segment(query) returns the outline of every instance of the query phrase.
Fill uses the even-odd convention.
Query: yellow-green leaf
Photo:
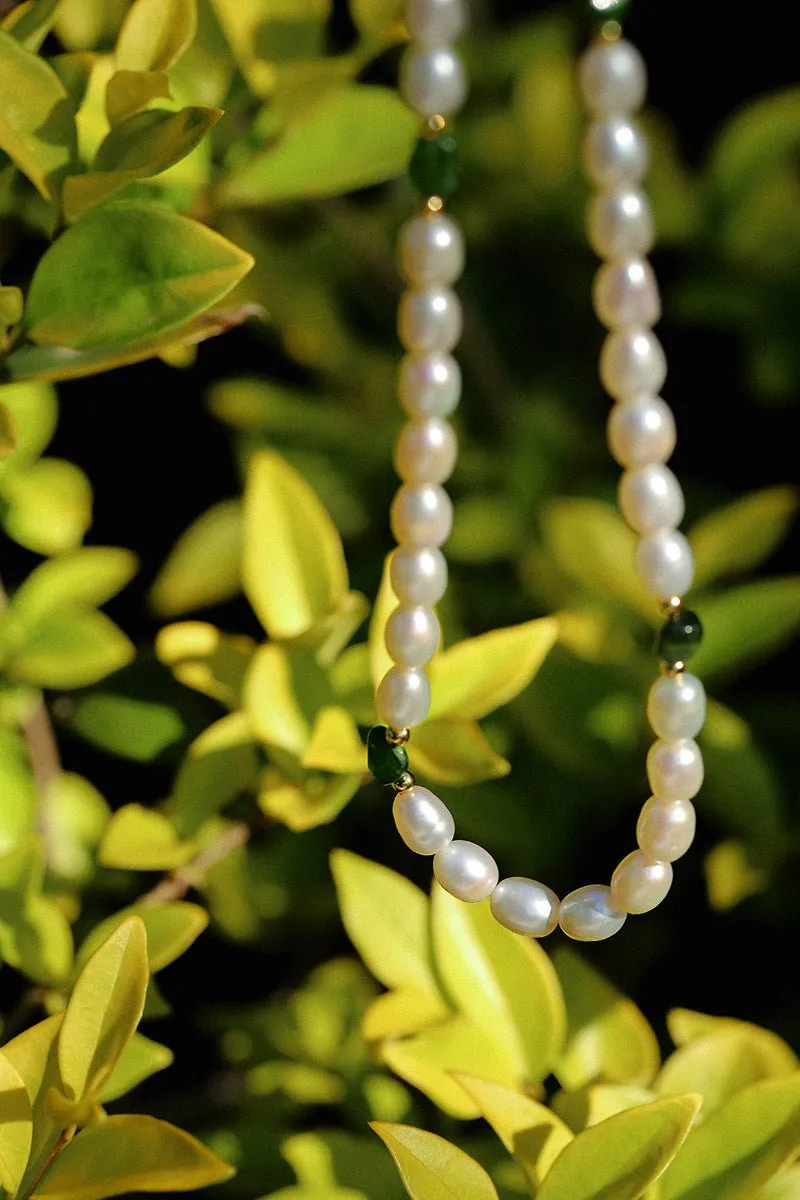
[[[391,555],[385,557],[380,586],[372,610],[369,627],[368,642],[370,671],[373,689],[379,685],[387,672],[394,664],[388,653],[384,642],[386,623],[399,602],[391,585],[389,570]]]
[[[105,831],[99,853],[99,860],[103,865],[116,868],[148,871],[171,870],[186,862],[192,855],[194,849],[191,843],[182,842],[173,824],[161,813],[137,804],[127,804],[115,812]]]
[[[0,28],[11,34],[29,50],[37,52],[53,24],[61,0],[25,0],[9,11],[0,24]]]
[[[674,1008],[667,1015],[667,1026],[671,1037],[676,1046],[683,1046],[696,1039],[716,1034],[735,1033],[746,1034],[753,1042],[758,1044],[760,1056],[771,1062],[777,1074],[784,1068],[798,1067],[798,1059],[791,1047],[775,1033],[754,1024],[734,1018],[714,1016],[682,1008]]]
[[[245,635],[227,635],[207,622],[192,621],[178,623],[162,629],[156,638],[155,649],[160,660],[171,669],[179,681],[220,701],[230,707],[238,706],[242,687],[255,650],[255,643]]]
[[[16,286],[0,286],[0,328],[4,331],[9,327],[15,325],[21,320],[24,309],[24,299],[22,291]]]
[[[765,1031],[728,1028],[721,1028],[716,1032],[694,1039],[678,1049],[667,1059],[654,1084],[655,1090],[662,1095],[676,1094],[690,1087],[703,1095],[702,1119],[706,1118],[744,1088],[765,1079],[790,1075],[798,1070],[797,1059],[789,1047],[776,1038],[772,1041]]]
[[[95,852],[110,816],[109,807],[100,792],[85,778],[72,772],[62,771],[49,785],[47,797],[48,849],[48,868],[62,881],[74,884],[84,884],[92,875],[95,863]]]
[[[142,1014],[149,975],[147,960],[147,939],[144,924],[138,917],[130,917],[122,922],[87,961],[74,985],[64,1016],[58,1042],[58,1060],[63,1084],[69,1099],[79,1102],[98,1093],[109,1078],[123,1051],[133,1034]]]
[[[412,770],[437,782],[448,784],[470,783],[503,777],[511,771],[511,764],[495,752],[476,722],[451,718],[441,718],[426,722],[415,730],[413,739],[409,744],[409,760]]]
[[[126,1046],[111,1075],[100,1093],[99,1099],[102,1104],[110,1103],[124,1095],[153,1074],[170,1066],[174,1058],[172,1051],[167,1047],[155,1042],[139,1033],[135,1033]]]
[[[485,1169],[459,1149],[441,1137],[410,1126],[381,1122],[372,1122],[371,1127],[382,1139],[392,1155],[406,1189],[413,1200],[497,1200],[497,1192]]]
[[[76,688],[94,683],[131,662],[135,654],[133,645],[117,626],[102,613],[67,608],[57,613],[50,613],[28,631],[23,641],[8,657],[6,669],[11,678],[40,687],[57,688]]]
[[[555,952],[553,960],[562,987],[567,1009],[567,1040],[555,1071],[564,1088],[576,1089],[585,1084],[597,1081],[646,1085],[651,1082],[659,1066],[660,1056],[656,1036],[638,1007],[620,992],[573,951],[562,947]]]
[[[310,726],[295,693],[291,659],[287,650],[277,644],[266,644],[259,647],[252,658],[244,687],[243,700],[255,736],[266,743],[300,757],[310,738]]]
[[[727,911],[748,898],[765,891],[770,884],[770,872],[766,867],[753,865],[752,847],[737,839],[724,839],[707,853],[703,864],[709,905],[717,911]]]
[[[118,70],[111,76],[106,87],[105,105],[107,119],[112,127],[147,108],[153,99],[170,99],[169,79],[165,71]]]
[[[752,661],[762,661],[792,638],[800,627],[800,575],[791,575],[743,584],[717,595],[704,597],[701,606],[704,629],[703,643],[692,661],[692,669],[704,678],[711,676],[718,678],[730,676]]]
[[[731,1200],[753,1195],[797,1155],[800,1144],[800,1075],[787,1078],[760,1082],[740,1092],[714,1113],[688,1138],[661,1182],[661,1200],[675,1200],[679,1197],[691,1196],[691,1200]]]
[[[55,555],[74,550],[92,523],[92,491],[88,480],[82,471],[74,464],[55,458],[45,458],[15,472],[3,481],[3,493],[8,505],[3,517],[3,523],[8,535],[27,548],[44,555]]]
[[[538,1200],[636,1200],[663,1172],[686,1138],[699,1107],[700,1097],[686,1095],[659,1101],[623,1112],[585,1130],[570,1143],[556,1160],[537,1195]]]
[[[257,797],[258,805],[267,817],[281,822],[294,832],[303,832],[331,822],[336,818],[361,785],[361,777],[354,775],[335,775],[313,772],[309,773],[301,781],[285,777],[278,771],[267,771]]]
[[[360,738],[355,721],[342,707],[330,706],[321,709],[314,720],[309,739],[301,755],[301,763],[306,768],[345,774],[362,774],[366,772],[366,750]]]
[[[27,744],[17,729],[0,727],[0,794],[3,798],[0,808],[0,856],[5,855],[23,842],[35,832],[37,820],[37,800]]]
[[[573,1131],[578,1132],[619,1113],[651,1102],[657,1098],[653,1092],[638,1085],[628,1084],[599,1084],[586,1086],[573,1091],[562,1090],[553,1097],[552,1107]]]
[[[32,1139],[32,1114],[31,1103],[25,1083],[11,1061],[0,1052],[0,1185],[12,1195],[16,1193],[22,1180],[28,1160]]]
[[[78,968],[85,963],[98,946],[132,917],[138,918],[144,925],[147,937],[147,956],[150,972],[155,974],[184,953],[206,927],[209,919],[205,910],[197,905],[182,901],[156,905],[138,904],[122,910],[108,918],[93,929],[82,944],[77,957]]]
[[[16,442],[12,457],[0,462],[0,478],[22,464],[28,464],[36,460],[49,443],[55,431],[58,419],[58,405],[55,389],[48,384],[28,381],[0,385],[0,398],[5,409],[9,412],[16,431]]]
[[[46,200],[52,200],[57,193],[59,181],[76,153],[76,134],[74,118],[65,88],[49,64],[28,49],[9,33],[0,29],[0,147],[28,177]]]
[[[800,1167],[793,1167],[771,1180],[759,1195],[758,1200],[800,1200]]]
[[[347,589],[348,577],[341,541],[330,517],[309,485],[283,458],[273,451],[260,451],[251,460],[245,495],[244,518],[243,581],[246,595],[270,637],[277,639],[293,638],[308,632],[324,618],[337,609]]]
[[[206,511],[181,535],[158,574],[149,594],[150,604],[159,615],[170,618],[188,611],[229,600],[238,593],[241,587],[242,525],[242,503],[238,499],[221,501]]]
[[[494,1130],[506,1148],[517,1160],[524,1171],[535,1193],[560,1153],[573,1139],[572,1131],[551,1110],[522,1093],[469,1074],[456,1074],[456,1079],[479,1108],[481,1114]]]
[[[187,1133],[166,1122],[144,1115],[111,1116],[103,1122],[80,1132],[60,1154],[37,1189],[37,1195],[48,1200],[95,1200],[136,1191],[153,1191],[192,1190],[229,1179],[234,1173],[233,1169]]]
[[[557,637],[558,623],[550,618],[542,618],[519,625],[495,630],[478,637],[463,640],[435,657],[430,666],[432,702],[429,717],[434,719],[450,715],[465,720],[480,719],[510,701],[530,683]]]
[[[561,1049],[565,1030],[564,1003],[557,976],[547,955],[537,942],[506,930],[492,917],[488,901],[464,905],[434,883],[432,898],[432,932],[436,965],[446,995],[478,1026],[490,1032],[502,1042],[520,1081],[539,1083],[552,1071]]]
[[[375,999],[364,1015],[361,1025],[361,1032],[367,1042],[381,1041],[387,1038],[396,1038],[414,1033],[444,1020],[451,1014],[451,1010],[441,996],[408,987],[396,989],[385,993]]]
[[[28,1094],[33,1118],[32,1138],[29,1159],[35,1163],[44,1149],[51,1145],[56,1132],[53,1118],[46,1101],[47,1091],[60,1084],[57,1057],[57,1039],[63,1017],[60,1013],[39,1022],[14,1038],[3,1047],[3,1056],[14,1068],[22,1079]]]
[[[17,445],[18,437],[16,425],[12,414],[6,405],[0,400],[0,461],[13,453]]]
[[[177,61],[194,39],[197,23],[196,0],[136,0],[129,11],[120,33],[116,49],[117,68],[135,71],[165,71]]]
[[[257,768],[256,754],[250,723],[245,713],[233,712],[213,723],[190,745],[176,777],[172,793],[167,803],[167,811],[182,838],[193,837],[205,822],[255,783]]]
[[[770,556],[784,538],[797,512],[800,498],[796,489],[788,487],[774,487],[747,495],[713,512],[696,523],[688,534],[695,561],[695,587],[702,587],[722,577],[752,569]]]
[[[15,594],[13,600],[13,611],[17,620],[26,625],[34,623],[55,610],[72,605],[92,607],[101,605],[118,593],[133,577],[137,569],[137,559],[129,550],[110,547],[84,547],[42,564],[27,577]]]

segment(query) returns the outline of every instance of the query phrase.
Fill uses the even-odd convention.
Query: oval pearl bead
[[[407,354],[401,361],[398,379],[399,398],[403,408],[412,417],[423,417],[430,416],[447,417],[457,408],[461,393],[461,371],[458,363],[451,355],[434,352],[429,354]]]
[[[624,468],[637,468],[651,463],[667,461],[673,452],[676,442],[675,422],[669,406],[659,397],[642,396],[629,403],[613,405],[608,421],[607,432],[610,451],[617,462]]]
[[[682,596],[690,589],[694,574],[694,561],[690,546],[683,534],[676,530],[662,529],[643,538],[636,549],[636,567],[641,581],[648,592],[662,600],[667,600],[673,596]]]
[[[662,464],[650,464],[643,467],[624,472],[619,480],[618,493],[619,506],[624,519],[633,530],[641,534],[648,534],[664,528],[673,528],[682,522],[684,512],[684,500],[682,490],[673,472]]]
[[[449,810],[439,797],[424,787],[416,785],[397,793],[393,805],[393,814],[396,826],[404,842],[413,852],[423,855],[432,855],[442,850],[452,841],[455,831],[454,820]]]
[[[461,900],[472,903],[482,901],[491,895],[498,883],[499,873],[496,862],[488,852],[477,844],[463,840],[455,840],[434,856],[433,865],[434,873],[440,885],[452,895]]]
[[[555,892],[544,884],[525,877],[509,877],[499,882],[491,896],[490,905],[493,916],[499,923],[517,933],[538,938],[549,935],[558,925],[560,902]]]
[[[436,115],[449,116],[459,111],[463,105],[467,94],[466,77],[459,55],[447,45],[425,46],[412,43],[404,53],[400,65],[399,90],[407,105],[420,116],[426,119]]]
[[[466,14],[463,0],[408,0],[405,12],[406,25],[413,38],[424,45],[444,45],[457,39],[463,31],[466,23]]]
[[[619,908],[631,914],[642,914],[650,911],[663,901],[672,885],[673,871],[669,861],[650,860],[639,850],[635,850],[620,862],[613,874],[610,887],[612,902]]]
[[[673,676],[663,676],[656,679],[650,689],[647,704],[648,719],[653,730],[659,738],[670,739],[695,738],[704,724],[706,713],[706,694],[702,682],[694,675],[688,672],[681,672]]]
[[[398,262],[400,271],[405,281],[414,286],[426,286],[432,284],[452,284],[462,274],[465,255],[463,238],[460,228],[453,219],[443,213],[427,213],[407,221],[401,229],[398,240]]]
[[[604,940],[619,931],[628,916],[624,911],[620,911],[611,901],[610,889],[606,885],[594,884],[579,888],[571,892],[561,900],[559,921],[562,931],[573,940],[589,942]]]
[[[426,546],[439,546],[448,538],[452,529],[453,512],[450,498],[441,486],[432,484],[419,485],[405,484],[397,491],[390,510],[391,528],[397,542],[401,545]]]
[[[659,291],[655,276],[649,262],[640,258],[629,258],[622,261],[610,262],[601,267],[595,277],[593,289],[593,301],[596,314],[601,322],[611,329],[616,329],[631,326],[648,326],[657,323],[661,316],[661,305]]]
[[[648,857],[668,862],[672,862],[683,856],[689,849],[694,839],[696,827],[696,812],[690,800],[670,801],[651,796],[643,806],[637,824],[637,843]]]
[[[452,426],[440,418],[435,417],[409,422],[401,431],[396,444],[394,458],[395,468],[400,478],[407,482],[440,484],[449,478],[454,468],[457,456],[457,439]]]
[[[649,155],[646,143],[636,125],[624,118],[612,117],[591,123],[586,133],[583,144],[583,161],[586,174],[595,185],[604,190],[612,189],[624,184],[636,184],[644,177],[649,163]]]
[[[398,313],[398,334],[405,348],[418,353],[449,352],[459,341],[462,330],[462,312],[460,302],[456,293],[447,287],[432,286],[427,288],[407,290],[401,298]]]
[[[648,778],[653,794],[664,801],[691,800],[699,791],[702,785],[704,774],[702,755],[696,742],[689,738],[674,740],[659,739],[650,747],[646,762]]]
[[[597,115],[615,115],[635,111],[641,107],[645,99],[647,80],[644,61],[638,50],[627,40],[622,39],[613,43],[597,41],[581,57],[578,74],[580,87],[587,109]]]
[[[601,352],[599,366],[601,381],[611,396],[620,401],[630,401],[644,393],[658,393],[666,379],[667,369],[666,358],[662,347],[656,336],[648,329],[640,328],[614,332],[605,339]]]
[[[406,605],[435,605],[440,601],[446,590],[448,579],[448,571],[445,557],[437,547],[399,547],[392,555],[389,568],[391,586],[400,603]]]
[[[622,187],[617,189],[594,196],[588,204],[586,218],[588,238],[593,249],[601,258],[616,259],[647,254],[655,242],[655,231],[651,208],[647,196],[637,188]]]
[[[388,618],[385,630],[385,644],[390,657],[400,667],[421,667],[432,659],[438,646],[440,632],[436,614],[429,608],[424,606],[404,607],[396,607]]]
[[[426,717],[430,707],[430,686],[425,672],[418,669],[408,669],[393,667],[387,672],[376,691],[376,709],[380,720],[390,728],[399,729],[410,728],[421,723]]]

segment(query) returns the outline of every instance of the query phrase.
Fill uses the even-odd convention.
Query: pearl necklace
[[[463,67],[451,44],[465,27],[463,0],[408,0],[406,21],[413,39],[402,59],[400,86],[405,101],[424,120],[423,133],[411,163],[411,175],[425,199],[423,212],[406,222],[399,235],[398,262],[408,288],[399,304],[398,330],[406,354],[399,371],[399,397],[409,420],[400,432],[394,462],[402,483],[391,506],[391,526],[398,545],[390,564],[390,579],[399,604],[387,621],[385,641],[394,664],[377,687],[375,708],[384,724],[370,731],[367,754],[374,777],[396,789],[393,814],[400,836],[413,852],[431,856],[438,884],[464,902],[488,900],[494,917],[509,930],[539,938],[559,927],[572,939],[597,942],[619,931],[629,914],[647,913],[663,900],[671,886],[674,862],[688,850],[695,833],[694,798],[703,782],[703,762],[695,738],[704,722],[706,702],[702,682],[685,670],[685,660],[701,639],[700,621],[680,599],[694,578],[690,545],[677,528],[685,510],[678,479],[665,464],[676,444],[673,414],[658,394],[666,376],[666,356],[652,329],[661,315],[658,287],[646,255],[655,241],[650,206],[639,186],[648,166],[648,145],[631,116],[644,104],[646,69],[637,49],[621,37],[618,22],[607,20],[579,62],[578,82],[590,119],[584,142],[584,170],[595,191],[587,210],[588,241],[603,261],[592,288],[595,313],[609,331],[600,356],[600,378],[614,402],[607,428],[610,451],[622,469],[618,503],[625,521],[640,537],[635,559],[639,578],[668,615],[658,643],[662,671],[650,689],[646,714],[657,737],[646,758],[651,792],[637,823],[638,848],[621,861],[608,884],[589,884],[560,898],[545,884],[521,876],[500,880],[496,862],[484,848],[456,837],[453,816],[438,796],[413,780],[405,747],[411,728],[426,719],[431,691],[424,668],[437,651],[440,628],[433,608],[447,589],[447,566],[440,548],[452,529],[452,503],[442,486],[454,469],[458,445],[448,418],[459,403],[460,369],[451,354],[462,332],[461,307],[452,286],[464,267],[464,241],[458,225],[441,210],[452,185],[453,140],[445,130],[447,118],[460,109],[467,93]]]

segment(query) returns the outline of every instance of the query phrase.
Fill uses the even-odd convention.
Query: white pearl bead
[[[425,119],[436,115],[449,116],[459,111],[463,105],[467,94],[466,76],[459,56],[451,47],[445,45],[429,46],[412,44],[405,51],[400,64],[399,87],[400,93],[407,105]]]
[[[452,284],[463,272],[465,254],[463,236],[457,223],[444,213],[427,213],[407,221],[400,231],[398,242],[398,262],[400,271],[405,281],[414,286],[426,286],[432,284]]]
[[[423,670],[394,667],[387,672],[376,691],[376,709],[380,720],[391,728],[397,729],[410,728],[421,723],[426,717],[430,707],[430,688],[426,674]]]
[[[602,383],[611,396],[620,401],[632,400],[644,393],[658,393],[666,379],[667,367],[664,351],[656,336],[648,329],[640,328],[614,332],[605,339],[601,352],[599,367]]]
[[[457,439],[452,426],[437,416],[407,423],[398,437],[394,457],[395,468],[400,478],[407,482],[441,484],[450,477],[455,465],[457,454]]]
[[[417,854],[432,855],[444,849],[453,840],[455,829],[454,820],[451,813],[439,797],[424,787],[416,785],[397,793],[393,806],[393,815],[397,829],[406,845]]]
[[[658,739],[650,748],[646,760],[648,778],[653,794],[664,801],[691,800],[698,792],[702,785],[704,774],[702,755],[696,742],[688,737],[675,740]]]
[[[589,942],[604,940],[617,932],[625,922],[627,914],[619,909],[612,903],[609,886],[596,884],[584,886],[573,891],[561,900],[559,921],[562,931],[573,940]]]
[[[396,607],[388,619],[385,630],[385,644],[390,657],[400,667],[421,667],[432,659],[438,646],[440,630],[436,615],[430,608],[424,606],[404,607]]]
[[[486,850],[474,843],[463,840],[455,840],[434,856],[433,865],[434,873],[440,885],[452,895],[461,900],[472,903],[481,901],[489,897],[498,883],[499,873],[496,862]]]
[[[587,232],[591,246],[601,258],[616,259],[631,256],[640,256],[649,252],[655,242],[655,231],[651,208],[647,196],[637,188],[623,187],[593,196],[587,207]]]
[[[413,38],[424,45],[443,45],[456,40],[463,32],[466,22],[466,13],[463,0],[407,0],[405,15],[406,24]]]
[[[595,311],[600,321],[611,329],[633,326],[649,326],[658,322],[661,316],[661,306],[658,286],[652,268],[647,260],[639,258],[629,258],[624,260],[607,263],[599,269],[595,277],[593,291],[593,300]]]
[[[499,882],[491,896],[490,905],[493,916],[501,924],[515,932],[528,936],[540,938],[549,935],[558,925],[560,903],[557,895],[546,885],[525,877],[509,877]]]
[[[446,559],[437,547],[399,547],[392,555],[389,568],[391,586],[400,603],[406,605],[435,605],[440,601],[447,588],[448,574]]]
[[[661,600],[667,600],[673,596],[682,596],[690,589],[694,574],[694,560],[688,541],[679,531],[663,529],[643,538],[636,549],[636,567],[640,578],[647,591]]]
[[[452,529],[453,513],[451,500],[441,486],[430,484],[420,485],[404,484],[397,491],[390,510],[392,532],[400,545],[425,546],[439,546],[448,538]]]
[[[694,840],[696,825],[696,815],[694,807],[689,800],[670,801],[651,796],[643,806],[637,824],[637,840],[640,847],[649,858],[672,862],[685,855]]]
[[[675,422],[669,406],[659,397],[642,396],[629,403],[614,405],[609,416],[607,430],[609,447],[614,458],[623,468],[634,468],[668,460],[673,452],[676,442]]]
[[[657,463],[624,472],[619,480],[618,493],[619,506],[624,519],[633,530],[641,534],[648,534],[664,528],[673,528],[682,522],[684,512],[684,500],[682,490],[673,472],[663,464]]]
[[[659,677],[651,686],[647,703],[647,715],[652,728],[658,737],[664,739],[695,738],[704,724],[706,713],[706,694],[702,682],[690,672],[681,672],[675,675]]]
[[[611,882],[611,900],[617,907],[631,914],[642,914],[650,911],[663,901],[671,886],[673,879],[673,871],[669,861],[649,860],[639,849],[625,857],[614,871]]]
[[[401,299],[398,314],[398,331],[400,339],[405,348],[418,353],[450,352],[459,340],[462,330],[462,314],[460,302],[456,293],[447,287],[432,286],[428,288],[406,290]]]
[[[579,82],[586,107],[596,115],[615,115],[635,111],[641,107],[645,98],[647,82],[644,60],[638,50],[627,39],[611,43],[603,41],[596,42],[582,55],[579,66]]]
[[[585,136],[583,146],[583,161],[586,174],[595,185],[606,191],[624,184],[636,184],[644,177],[649,163],[649,154],[645,139],[635,124],[625,118],[614,117],[591,122]]]
[[[401,361],[398,380],[399,399],[405,411],[411,416],[433,416],[446,417],[452,414],[459,402],[461,391],[461,372],[457,361],[451,355],[434,352],[430,354],[407,354]]]

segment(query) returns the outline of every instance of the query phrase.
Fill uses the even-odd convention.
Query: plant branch
[[[198,886],[212,868],[234,850],[247,842],[250,835],[249,827],[240,821],[228,827],[218,839],[202,850],[189,862],[169,874],[140,898],[139,903],[151,906],[182,899],[190,889]]]
[[[17,1200],[30,1200],[52,1166],[55,1160],[61,1152],[76,1134],[77,1126],[73,1125],[61,1131],[42,1165],[24,1192],[19,1196]]]

